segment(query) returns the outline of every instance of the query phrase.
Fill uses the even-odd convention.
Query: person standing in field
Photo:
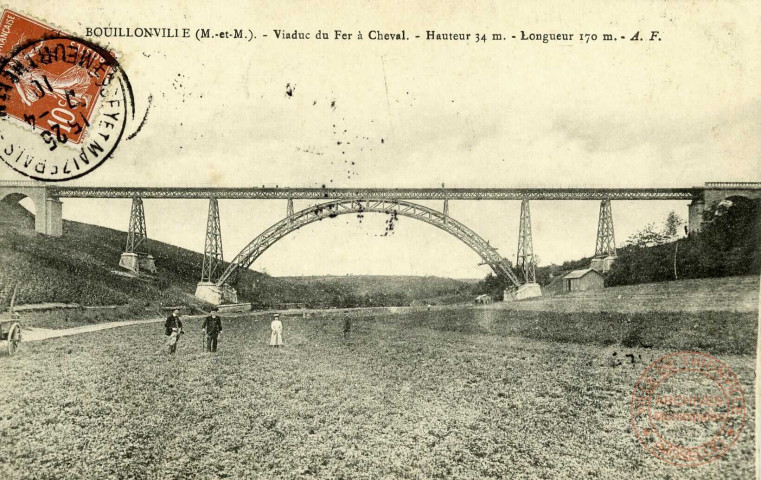
[[[210,315],[205,318],[202,328],[205,335],[205,351],[210,352],[217,352],[218,337],[222,332],[222,328],[221,319],[218,315],[218,307],[213,307]]]
[[[165,334],[169,337],[166,344],[168,345],[170,355],[175,353],[177,348],[177,343],[180,337],[184,332],[182,323],[179,316],[179,310],[175,309],[172,314],[167,319],[165,323]]]
[[[283,345],[282,336],[282,324],[279,318],[279,313],[274,313],[274,319],[271,323],[271,333],[270,346],[277,348],[281,347]]]
[[[351,319],[349,315],[349,311],[348,310],[344,310],[344,318],[343,327],[344,341],[348,341],[350,336],[351,328]]]

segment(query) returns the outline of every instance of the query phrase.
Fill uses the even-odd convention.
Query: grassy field
[[[611,287],[605,289],[554,295],[509,304],[508,308],[522,310],[576,312],[609,310],[625,313],[656,312],[681,312],[732,311],[745,312],[758,311],[759,301],[759,276],[738,276],[731,277],[696,279]]]
[[[737,445],[719,462],[698,468],[670,467],[646,452],[632,433],[629,411],[632,388],[646,364],[607,367],[606,359],[614,345],[604,346],[594,338],[627,334],[623,327],[612,327],[619,319],[600,317],[587,324],[568,315],[544,320],[533,312],[468,308],[446,308],[392,313],[367,312],[355,315],[351,342],[343,343],[339,316],[284,317],[286,349],[268,348],[269,320],[263,316],[225,319],[225,335],[216,355],[201,353],[200,321],[190,320],[176,356],[170,359],[162,350],[162,324],[144,325],[24,345],[20,356],[0,358],[5,383],[0,395],[0,478],[525,478],[752,478],[754,434],[750,419]],[[702,323],[726,322],[721,333],[705,325],[699,335],[675,334],[658,341],[658,331],[685,329],[691,321],[688,316],[670,318],[678,323],[662,322],[653,313],[635,318],[657,343],[652,349],[639,349],[646,363],[674,349],[700,348],[693,342],[707,335],[749,335],[748,345],[755,344],[755,316],[724,312]],[[753,419],[754,355],[719,354],[740,378],[748,402],[748,418]],[[732,351],[728,344],[714,337],[713,349]],[[552,323],[565,323],[563,328],[549,328]]]

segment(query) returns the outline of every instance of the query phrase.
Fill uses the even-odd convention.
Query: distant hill
[[[140,279],[127,276],[117,265],[126,240],[126,232],[72,221],[64,221],[62,238],[53,238],[36,234],[33,230],[35,216],[20,205],[0,202],[0,309],[8,303],[15,283],[19,287],[16,300],[18,304],[52,302],[77,303],[84,305],[116,305],[139,304],[158,307],[174,305],[203,306],[193,295],[199,278],[203,258],[202,254],[150,239],[145,250],[153,255],[160,270],[154,279]],[[338,277],[289,277],[279,278],[248,270],[241,275],[237,286],[240,299],[264,307],[288,303],[299,303],[317,307],[336,307],[404,305],[434,297],[469,296],[473,285],[462,281],[431,277],[354,276]]]
[[[409,305],[413,303],[429,303],[433,304],[452,303],[451,296],[457,301],[469,300],[472,295],[474,285],[465,281],[429,276],[346,276],[281,277],[280,280],[305,292],[309,292],[310,300],[306,300],[309,306],[376,306]]]

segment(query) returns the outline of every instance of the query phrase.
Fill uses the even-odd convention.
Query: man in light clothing
[[[282,336],[282,324],[279,318],[279,313],[274,313],[274,319],[271,323],[271,333],[270,346],[277,348],[281,347],[283,345]]]

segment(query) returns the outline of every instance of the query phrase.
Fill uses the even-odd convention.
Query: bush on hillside
[[[706,209],[703,228],[700,233],[668,243],[649,246],[639,243],[631,244],[619,249],[617,259],[607,277],[606,284],[610,286],[665,281],[684,278],[705,278],[742,275],[758,275],[761,271],[761,201],[735,197],[730,200],[723,201]]]

